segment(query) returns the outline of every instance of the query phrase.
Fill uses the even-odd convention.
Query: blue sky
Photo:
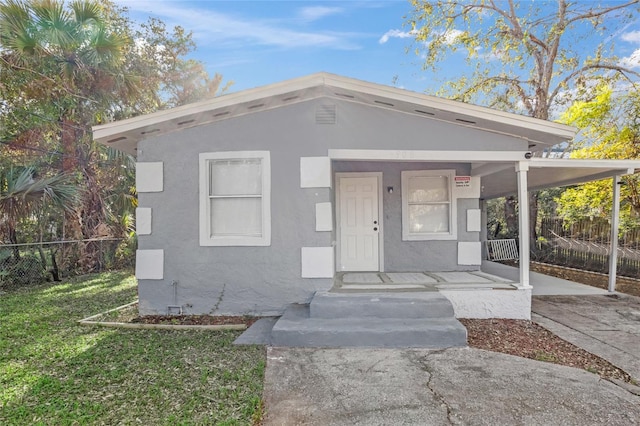
[[[382,84],[392,85],[420,92],[440,84],[443,79],[452,74],[464,72],[465,62],[461,54],[447,62],[446,74],[435,75],[421,69],[421,59],[414,54],[404,17],[410,13],[411,7],[407,0],[335,1],[221,1],[213,0],[191,1],[173,0],[169,1],[119,0],[118,3],[129,7],[132,19],[143,22],[150,16],[158,17],[170,26],[179,25],[192,32],[198,48],[193,57],[205,63],[210,74],[217,72],[234,82],[231,92],[272,83],[321,71],[325,71]],[[631,65],[640,68],[640,24],[636,22],[614,31],[617,54]],[[585,45],[587,52],[593,46]]]

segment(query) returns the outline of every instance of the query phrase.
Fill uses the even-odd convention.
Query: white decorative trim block
[[[137,235],[148,235],[152,233],[152,208],[136,208],[135,214],[136,220],[136,231]]]
[[[300,170],[301,188],[317,188],[324,187],[331,188],[331,161],[329,157],[301,157],[300,162]]]
[[[467,232],[481,232],[481,209],[467,209]]]
[[[136,265],[135,276],[139,279],[145,279],[158,280],[163,279],[164,261],[164,249],[156,249],[152,250],[136,250]]]
[[[316,211],[316,231],[333,231],[332,202],[325,202],[323,203],[316,203],[315,207]]]
[[[301,250],[301,274],[302,278],[333,278],[334,274],[334,247],[303,247]]]
[[[136,165],[136,189],[138,193],[147,192],[163,192],[163,162],[138,162]]]
[[[481,242],[458,242],[458,265],[481,265],[482,261],[481,250]]]

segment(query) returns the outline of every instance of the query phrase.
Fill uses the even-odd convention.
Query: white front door
[[[379,206],[379,176],[347,177],[343,175],[339,177],[339,230],[340,234],[339,261],[339,268],[343,271],[379,271],[379,235],[380,229]]]

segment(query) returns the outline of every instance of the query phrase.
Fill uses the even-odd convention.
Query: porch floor
[[[462,272],[341,272],[336,274],[331,292],[372,292],[387,291],[391,292],[402,291],[436,291],[443,289],[516,289],[516,282],[494,275],[479,271]]]

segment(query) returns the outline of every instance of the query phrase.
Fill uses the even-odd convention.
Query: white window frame
[[[402,237],[403,241],[438,240],[457,240],[457,204],[454,189],[454,184],[455,170],[449,169],[444,170],[428,170],[406,171],[401,171],[402,203]],[[448,180],[449,200],[449,231],[436,233],[430,232],[420,233],[410,232],[409,209],[409,179],[413,177],[433,177],[436,176],[447,176]],[[441,204],[441,201],[436,204]]]
[[[199,195],[200,205],[199,228],[200,246],[271,246],[271,212],[270,208],[271,192],[270,151],[230,151],[228,152],[221,152],[199,153]],[[261,161],[262,169],[262,236],[252,236],[244,235],[219,237],[211,236],[211,206],[209,192],[210,181],[209,177],[210,169],[209,164],[211,160],[234,160],[237,159],[257,159]]]

